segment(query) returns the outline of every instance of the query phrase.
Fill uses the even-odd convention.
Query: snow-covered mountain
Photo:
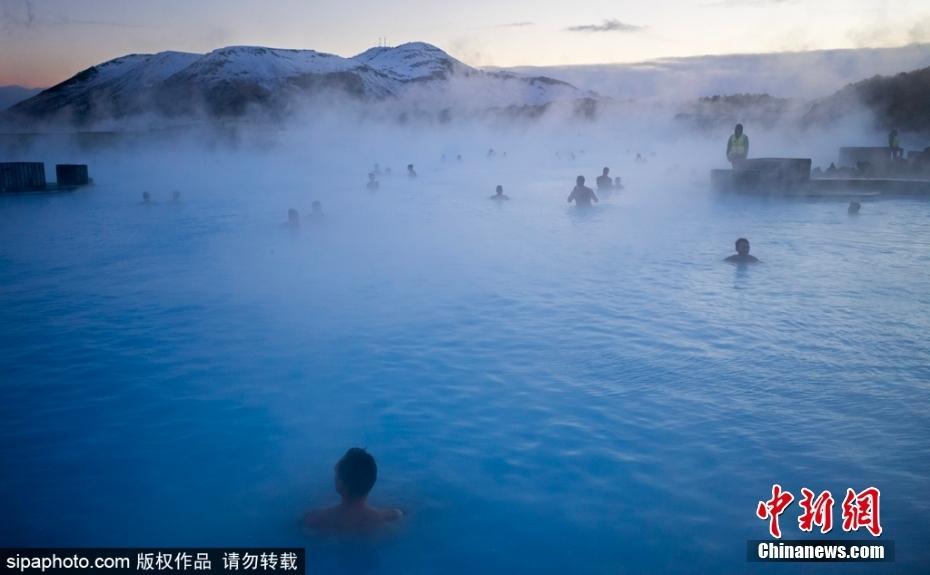
[[[196,54],[173,52],[163,52],[150,55],[133,54],[111,60],[84,70],[69,79],[11,107],[7,113],[29,119],[89,120],[100,117],[122,117],[143,112],[150,108],[152,92],[171,76],[195,62],[200,56]]]
[[[581,100],[593,95],[551,78],[526,76],[502,71],[487,72],[467,66],[433,45],[415,42],[393,47],[376,47],[350,58],[313,51],[241,46],[224,47],[203,55],[177,52],[124,56],[84,70],[68,80],[12,107],[9,113],[24,120],[56,120],[84,123],[105,119],[122,119],[149,113],[179,117],[238,117],[255,110],[281,117],[309,99],[335,95],[337,100],[376,101],[407,98],[418,106],[483,108],[517,106],[540,106],[559,101]]]

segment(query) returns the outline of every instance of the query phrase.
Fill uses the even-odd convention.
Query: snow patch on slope
[[[307,74],[323,74],[346,71],[357,67],[356,63],[336,55],[307,50],[296,50],[243,46],[234,46],[216,50],[204,55],[184,70],[182,76],[211,81],[223,80],[246,79],[270,85],[282,79]]]

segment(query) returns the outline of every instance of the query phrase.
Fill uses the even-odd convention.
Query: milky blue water
[[[578,167],[555,164],[531,176],[425,165],[415,184],[394,175],[374,197],[351,182],[322,188],[294,174],[265,186],[260,165],[236,183],[188,185],[179,204],[168,202],[169,187],[153,188],[156,205],[139,204],[140,186],[96,166],[97,186],[71,195],[0,198],[0,542],[8,546],[306,545],[311,573],[922,572],[930,565],[930,442],[930,202],[905,199],[865,201],[860,217],[849,218],[842,202],[722,198],[707,191],[703,175],[655,185],[662,171],[624,173],[627,190],[583,214],[564,204]],[[766,524],[753,514],[776,481],[791,491],[832,489],[838,507],[846,488],[880,487],[883,538],[896,540],[897,564],[874,567],[746,564],[746,540],[766,538]],[[371,502],[404,507],[410,515],[395,533],[375,542],[340,542],[309,537],[296,526],[303,511],[335,502],[331,467],[348,446],[367,446],[381,466]],[[314,199],[323,199],[327,220],[294,233],[280,227],[291,204],[305,213]],[[738,236],[747,236],[762,264],[745,270],[721,262]],[[781,519],[786,538],[809,538],[797,530],[795,505]],[[512,200],[501,206],[487,199],[500,176]]]

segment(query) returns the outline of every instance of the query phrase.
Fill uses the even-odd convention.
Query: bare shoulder
[[[378,511],[382,521],[387,522],[391,522],[399,520],[405,516],[405,512],[398,508],[382,508],[378,510]]]

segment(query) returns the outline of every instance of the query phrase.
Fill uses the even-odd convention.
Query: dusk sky
[[[125,54],[172,50],[202,52],[229,45],[260,45],[284,48],[304,48],[350,56],[378,43],[381,36],[391,45],[420,40],[436,45],[469,64],[479,66],[556,65],[640,61],[660,57],[864,47],[887,47],[930,41],[930,3],[925,0],[729,0],[630,2],[611,0],[576,0],[572,2],[544,0],[471,0],[460,2],[438,2],[434,0],[354,0],[347,2],[299,0],[0,0],[0,85],[15,84],[36,87],[52,85],[89,66]]]

